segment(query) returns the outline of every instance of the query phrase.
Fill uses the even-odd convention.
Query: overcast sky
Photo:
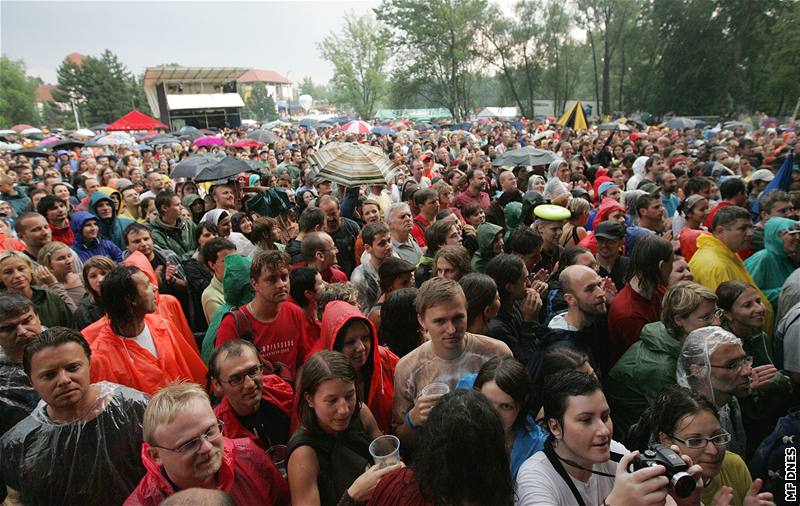
[[[97,56],[105,49],[111,49],[134,74],[141,74],[146,67],[174,63],[184,66],[221,66],[272,69],[296,82],[309,75],[317,84],[326,82],[332,77],[332,67],[320,57],[316,44],[332,31],[342,26],[345,13],[351,10],[360,15],[379,5],[378,1],[260,1],[256,2],[210,1],[165,2],[159,1],[22,1],[0,0],[0,51],[12,59],[25,61],[28,73],[50,83],[57,82],[56,70],[65,56],[73,52]]]

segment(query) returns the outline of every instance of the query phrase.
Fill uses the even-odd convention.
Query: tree
[[[471,110],[471,87],[475,79],[472,71],[478,69],[475,61],[478,29],[487,12],[487,0],[433,0],[422,2],[415,0],[386,0],[375,10],[377,17],[393,30],[394,47],[398,49],[398,64],[394,76],[404,76],[406,95],[420,94],[433,105],[446,107],[458,122]]]
[[[314,83],[310,76],[305,76],[301,82],[299,90],[300,95],[306,94],[311,95],[315,102],[327,102],[330,96],[330,92],[325,85],[318,85]]]
[[[384,97],[387,89],[385,76],[389,55],[388,51],[390,36],[389,31],[372,16],[366,15],[357,18],[351,13],[345,16],[345,26],[340,35],[335,31],[326,36],[318,46],[323,57],[334,65],[334,74],[331,82],[333,86],[336,99],[353,107],[359,116],[366,119],[374,116],[377,102]]]
[[[57,101],[68,103],[72,101],[78,108],[81,118],[88,123],[112,122],[134,108],[142,108],[149,113],[149,108],[141,90],[141,86],[112,52],[106,49],[99,58],[89,56],[80,64],[65,60],[58,70],[58,85],[61,91],[53,96]]]
[[[26,75],[25,65],[23,61],[13,61],[3,54],[0,58],[0,125],[7,127],[15,124],[24,123],[36,125],[40,122],[39,115],[35,105],[37,82]]]
[[[252,84],[251,91],[245,104],[246,111],[250,118],[261,122],[274,120],[278,118],[275,101],[269,93],[264,82],[256,82]]]

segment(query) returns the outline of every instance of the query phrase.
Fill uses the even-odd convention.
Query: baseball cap
[[[762,181],[769,182],[774,179],[774,174],[768,169],[759,169],[752,174],[749,181]]]
[[[626,228],[621,224],[615,221],[605,221],[597,225],[595,232],[596,237],[608,239],[621,239],[625,237],[626,233]]]

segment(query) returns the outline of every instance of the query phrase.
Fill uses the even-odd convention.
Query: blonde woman
[[[35,269],[38,279],[49,288],[57,283],[61,285],[76,309],[87,293],[79,275],[74,272],[74,255],[72,250],[63,243],[56,241],[52,241],[41,248],[36,259],[40,266]]]
[[[31,260],[22,253],[14,251],[0,252],[0,288],[16,291],[32,301],[36,312],[42,324],[47,327],[58,326],[73,327],[72,312],[65,302],[58,294],[51,290],[32,286],[33,272],[33,266]]]
[[[567,203],[566,208],[571,212],[571,217],[564,227],[559,242],[562,247],[577,246],[580,241],[588,234],[584,227],[587,221],[589,213],[591,209],[591,204],[583,198],[573,198]]]

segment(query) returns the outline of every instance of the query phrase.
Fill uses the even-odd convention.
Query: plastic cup
[[[287,475],[287,459],[288,449],[286,445],[274,445],[268,449],[266,453],[269,455],[273,462],[280,472],[284,479]]]
[[[420,396],[433,395],[443,395],[447,394],[451,391],[449,387],[446,383],[439,382],[435,382],[428,385],[421,390]]]
[[[373,440],[369,447],[369,452],[375,462],[380,468],[384,468],[396,464],[400,462],[400,441],[396,436],[390,435],[383,435]]]

